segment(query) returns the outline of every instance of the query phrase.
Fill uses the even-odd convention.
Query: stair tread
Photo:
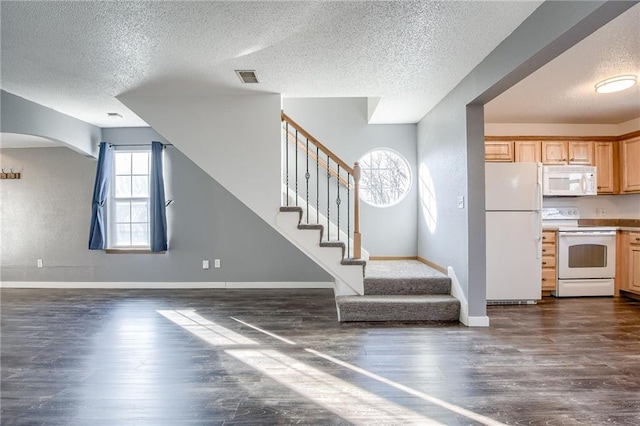
[[[429,277],[450,279],[447,275],[423,263],[416,260],[378,260],[374,261],[370,261],[367,268],[366,278],[371,279],[409,279],[424,278]]]
[[[322,241],[324,242],[320,242],[320,246],[323,247],[335,247],[344,248],[345,246],[346,245],[342,242],[338,241]]]
[[[299,224],[298,227],[298,229],[302,229],[302,230],[306,229],[317,230],[323,230],[324,228],[324,226],[319,224]]]
[[[281,206],[280,209],[281,212],[301,212],[302,210],[302,208],[297,206]]]
[[[338,302],[376,303],[418,303],[429,302],[433,303],[446,302],[452,302],[459,303],[458,299],[448,294],[438,294],[434,295],[359,295],[339,296],[335,297]]]
[[[343,259],[342,259],[341,263],[345,265],[349,265],[366,266],[367,262],[366,261],[362,259],[345,258]]]

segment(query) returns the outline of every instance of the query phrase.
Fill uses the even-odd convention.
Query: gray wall
[[[0,114],[1,132],[22,134],[39,136],[65,143],[71,148],[83,154],[86,154],[97,157],[97,145],[100,141],[101,129],[95,126],[45,107],[4,91],[0,91]]]
[[[164,254],[107,254],[101,251],[88,251],[87,246],[92,191],[96,162],[65,148],[2,149],[0,153],[2,167],[12,166],[22,168],[22,180],[3,180],[0,189],[1,247],[1,280],[6,281],[210,282],[329,282],[333,279],[175,148],[169,147],[165,150],[166,196],[174,201],[168,208],[170,250]],[[151,129],[104,129],[104,140],[118,144],[164,140]],[[212,269],[202,270],[202,259],[210,259]],[[222,269],[213,269],[213,258],[221,259]],[[44,268],[38,269],[35,262],[39,258],[44,259]]]
[[[429,169],[434,182],[438,221],[435,232],[431,233],[423,220],[418,221],[418,254],[439,264],[453,267],[469,303],[469,316],[480,317],[486,316],[486,277],[484,199],[484,175],[482,110],[481,106],[557,56],[632,6],[633,2],[545,2],[433,109],[418,124],[418,163]],[[457,209],[457,196],[465,196],[467,203],[464,209]]]
[[[363,247],[373,256],[417,256],[417,182],[416,155],[416,124],[367,124],[367,98],[284,98],[283,105],[285,113],[302,126],[322,143],[339,156],[348,164],[353,164],[367,152],[375,148],[388,147],[402,154],[408,161],[412,170],[412,186],[406,198],[395,206],[384,208],[374,207],[361,202],[361,227]]]

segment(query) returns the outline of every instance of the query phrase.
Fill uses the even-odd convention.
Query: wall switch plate
[[[209,261],[210,260],[203,260],[202,263],[202,268],[206,270],[207,268],[208,270],[210,266]]]
[[[37,267],[39,268],[43,268],[43,259],[37,259]]]
[[[457,200],[457,205],[459,209],[463,209],[464,207],[464,196],[459,196]]]
[[[219,268],[221,267],[221,263],[220,259],[215,259],[214,262],[214,266],[215,268]]]

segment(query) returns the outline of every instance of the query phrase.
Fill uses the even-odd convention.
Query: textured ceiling
[[[616,124],[640,117],[640,82],[631,89],[611,94],[599,94],[595,92],[595,83],[619,75],[632,74],[640,77],[640,3],[627,11],[492,101],[485,105],[485,121],[493,123],[571,123]]]
[[[438,102],[539,5],[541,1],[301,2],[142,2],[137,1],[53,2],[1,1],[1,86],[4,90],[101,127],[141,126],[146,124],[114,98],[127,91],[151,95],[174,93],[199,94],[224,91],[253,90],[280,93],[287,97],[381,97],[371,122],[416,122]],[[257,86],[241,86],[234,69],[255,69],[261,82]],[[118,112],[124,117],[120,120],[106,119],[106,112]]]

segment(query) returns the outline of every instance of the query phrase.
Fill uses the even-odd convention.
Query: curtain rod
[[[134,147],[147,146],[151,146],[151,144],[150,143],[146,144],[119,144],[109,143],[107,144],[111,147],[117,146],[115,147]],[[174,145],[169,143],[167,144],[163,144],[162,143],[163,147],[169,146],[173,146]]]

